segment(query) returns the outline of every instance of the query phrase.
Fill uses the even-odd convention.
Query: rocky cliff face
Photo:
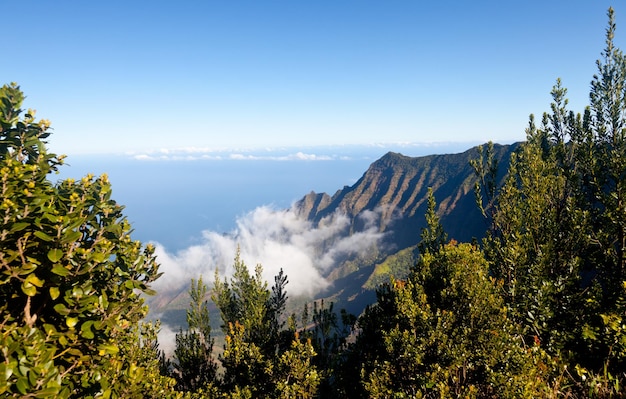
[[[348,216],[352,222],[352,232],[362,230],[366,223],[371,223],[371,217],[366,218],[360,217],[366,212],[377,215],[378,230],[387,233],[387,241],[400,249],[419,243],[421,229],[426,226],[424,216],[426,209],[428,188],[432,186],[438,205],[438,211],[443,225],[450,237],[460,241],[466,241],[484,236],[486,228],[486,222],[476,207],[473,189],[476,179],[469,161],[478,157],[477,147],[459,154],[449,154],[418,157],[410,157],[391,152],[374,162],[360,179],[352,186],[347,186],[337,192],[331,197],[325,193],[309,193],[294,205],[298,214],[316,224],[324,223],[324,219],[338,212]],[[495,156],[499,160],[501,176],[506,170],[512,153],[519,145],[512,145],[495,145]]]

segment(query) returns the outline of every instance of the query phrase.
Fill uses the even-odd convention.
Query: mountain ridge
[[[401,249],[417,243],[421,230],[425,225],[424,217],[428,188],[431,187],[438,204],[437,212],[450,237],[460,241],[468,241],[474,238],[480,238],[484,233],[485,226],[483,216],[475,205],[474,188],[476,177],[469,161],[478,157],[478,147],[473,147],[461,153],[453,154],[439,154],[417,157],[411,157],[393,152],[388,152],[373,163],[356,183],[338,190],[332,197],[326,193],[311,192],[295,203],[293,207],[296,213],[310,221],[316,226],[335,213],[340,213],[351,218],[353,232],[365,228],[359,221],[358,215],[366,211],[380,213],[379,231],[389,233],[389,242],[396,242]],[[520,143],[507,145],[494,144],[494,154],[501,167],[497,178],[502,180],[512,152],[516,150]]]
[[[427,207],[428,190],[431,186],[437,203],[437,214],[450,239],[467,242],[484,237],[489,224],[476,205],[474,186],[478,179],[469,161],[479,157],[479,145],[460,153],[432,155],[413,157],[390,151],[374,162],[353,186],[345,186],[333,194],[309,192],[292,206],[294,212],[312,223],[313,227],[317,227],[338,216],[350,218],[349,229],[345,234],[353,234],[372,228],[372,215],[376,215],[375,226],[380,233],[384,233],[384,239],[379,245],[360,255],[346,259],[325,275],[331,286],[317,297],[335,301],[339,307],[357,314],[374,301],[376,284],[387,281],[390,277],[401,278],[418,258],[417,245],[421,239],[421,230],[426,227],[425,215]],[[500,184],[505,176],[512,153],[516,151],[521,143],[515,143],[506,145],[494,144],[494,156],[499,166],[496,178]]]

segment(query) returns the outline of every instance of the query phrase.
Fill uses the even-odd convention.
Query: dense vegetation
[[[35,121],[34,112],[20,110],[24,95],[13,83],[0,89],[0,343],[0,395],[7,397],[160,397],[172,388],[170,380],[160,376],[155,340],[155,326],[138,324],[148,313],[140,293],[150,293],[149,285],[158,277],[158,267],[151,246],[145,247],[130,238],[130,225],[122,214],[122,207],[110,198],[111,186],[106,176],[87,176],[79,181],[67,180],[53,185],[47,178],[63,163],[63,158],[47,152],[44,140],[49,136],[47,120]]]
[[[613,10],[609,10],[606,44],[591,84],[590,105],[579,115],[567,109],[566,91],[559,80],[553,89],[551,110],[537,127],[531,115],[526,139],[511,159],[506,179],[499,185],[492,144],[481,149],[479,158],[471,162],[477,174],[476,201],[490,228],[483,242],[463,243],[449,241],[437,215],[435,199],[431,191],[417,259],[403,279],[390,278],[377,287],[377,301],[356,318],[321,301],[305,306],[300,315],[286,315],[288,277],[280,272],[271,286],[262,279],[261,265],[251,271],[235,253],[232,277],[215,276],[211,291],[199,277],[191,282],[187,329],[177,333],[174,357],[166,360],[159,351],[156,336],[158,325],[141,323],[147,311],[142,298],[159,275],[153,249],[131,239],[121,206],[110,198],[111,188],[106,176],[50,183],[50,176],[63,164],[63,158],[47,152],[48,122],[20,109],[24,96],[14,83],[0,88],[0,351],[0,394],[5,397],[306,398],[319,397],[354,398],[465,397],[488,398],[626,397],[626,130],[626,57],[614,45]],[[207,301],[209,297],[219,309],[225,341],[223,351],[215,354]]]

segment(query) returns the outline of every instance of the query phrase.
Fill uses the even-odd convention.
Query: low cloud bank
[[[175,295],[179,292],[186,290],[191,279],[197,279],[201,274],[208,285],[212,282],[216,267],[221,277],[231,275],[233,261],[238,245],[241,252],[241,258],[251,271],[260,263],[263,267],[263,276],[271,285],[274,277],[282,267],[289,280],[287,290],[290,296],[312,296],[329,285],[324,276],[342,259],[351,255],[358,254],[379,242],[383,234],[378,232],[378,215],[374,212],[364,213],[362,217],[365,228],[358,232],[350,234],[350,219],[344,215],[336,214],[322,221],[318,227],[313,227],[312,223],[301,218],[291,210],[277,210],[263,206],[237,219],[236,228],[228,234],[221,234],[211,231],[204,231],[201,243],[171,254],[161,245],[156,242],[156,253],[164,275],[153,284],[159,295]]]
[[[250,148],[232,148],[188,147],[162,148],[125,153],[127,157],[140,161],[187,161],[210,160],[217,161],[230,160],[292,161],[296,160],[307,161],[325,161],[334,160],[357,159],[364,157],[371,157],[375,159],[387,151],[400,151],[408,155],[415,156],[446,152],[463,151],[488,140],[479,141],[458,142],[384,142],[365,144],[328,145],[296,147]]]
[[[162,323],[160,326],[160,329],[157,336],[160,350],[164,351],[167,358],[173,355],[176,348],[176,334],[178,334],[180,330],[174,329],[166,323]],[[158,319],[160,315],[155,315],[154,319]]]
[[[259,155],[240,153],[220,154],[186,153],[182,152],[174,153],[165,151],[153,154],[144,153],[131,155],[133,159],[141,161],[186,161],[209,160],[234,160],[265,161],[292,161],[296,160],[307,161],[326,161],[346,158],[336,157],[338,156],[298,152],[282,155]]]

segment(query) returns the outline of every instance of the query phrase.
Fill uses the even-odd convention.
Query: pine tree
[[[436,212],[437,205],[432,188],[428,187],[428,200],[427,210],[425,215],[427,227],[422,229],[421,237],[421,241],[418,245],[418,248],[421,254],[431,253],[432,254],[437,253],[446,244],[447,238],[447,234],[444,229]]]
[[[476,203],[483,216],[491,220],[493,210],[495,205],[497,188],[498,162],[494,155],[494,145],[491,141],[487,143],[487,149],[483,145],[478,146],[478,158],[470,160],[470,164],[474,170],[477,180],[474,187]]]
[[[200,275],[197,281],[192,278],[189,293],[191,299],[187,314],[187,321],[188,327],[186,331],[180,331],[176,336],[176,347],[174,353],[173,374],[177,381],[176,390],[194,392],[202,388],[206,388],[215,382],[217,366],[212,354],[213,350],[214,340],[211,336],[211,329],[209,315],[208,304],[205,299],[207,295],[207,288]]]
[[[314,397],[320,382],[320,377],[312,360],[316,355],[310,339],[301,339],[293,328],[286,330],[283,315],[287,299],[286,289],[287,277],[281,270],[274,280],[275,284],[269,289],[262,276],[262,266],[258,264],[252,276],[237,250],[234,262],[234,272],[232,277],[221,280],[217,273],[212,297],[221,314],[226,342],[223,354],[220,358],[224,370],[223,389],[227,395],[261,397],[284,397],[288,392],[301,397]]]

